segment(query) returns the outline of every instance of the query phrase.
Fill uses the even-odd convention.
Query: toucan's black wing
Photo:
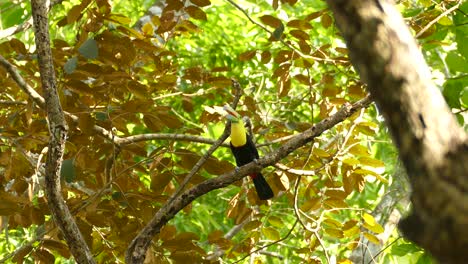
[[[254,154],[255,159],[259,159],[259,154],[254,142],[253,143],[252,137],[247,134],[247,142],[246,144],[250,150],[250,152]]]

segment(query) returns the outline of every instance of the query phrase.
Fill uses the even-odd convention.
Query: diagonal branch
[[[370,105],[371,101],[369,97],[367,97],[353,104],[345,104],[338,112],[316,124],[309,129],[295,136],[272,153],[257,160],[257,163],[253,162],[239,168],[238,172],[233,171],[205,181],[183,192],[170,204],[160,209],[156,215],[152,219],[132,242],[128,248],[126,254],[126,259],[127,263],[143,263],[146,253],[151,241],[155,235],[159,233],[161,228],[181,210],[197,198],[213,190],[225,187],[229,185],[251,173],[259,171],[265,167],[273,165],[297,149],[312,141],[319,136],[325,131],[333,127],[346,119],[357,111]]]

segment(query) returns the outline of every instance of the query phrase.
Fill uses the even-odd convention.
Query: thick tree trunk
[[[442,262],[455,263],[462,263],[466,261],[466,251],[468,247],[468,140],[465,132],[460,128],[440,92],[431,82],[431,75],[422,55],[402,18],[391,2],[372,0],[327,0],[349,49],[352,62],[364,81],[368,84],[368,88],[382,113],[391,132],[409,176],[413,191],[412,194],[413,212],[399,224],[404,235],[426,249]]]

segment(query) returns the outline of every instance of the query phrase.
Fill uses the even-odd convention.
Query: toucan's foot
[[[240,169],[239,167],[235,167],[235,170],[236,174],[239,173]]]
[[[257,165],[259,165],[258,160],[259,159],[253,159],[253,162]]]

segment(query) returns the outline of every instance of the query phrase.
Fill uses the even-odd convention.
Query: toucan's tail
[[[256,191],[261,201],[262,200],[266,200],[270,199],[274,196],[273,192],[271,188],[261,173],[259,173],[252,177],[254,185],[256,189]]]

